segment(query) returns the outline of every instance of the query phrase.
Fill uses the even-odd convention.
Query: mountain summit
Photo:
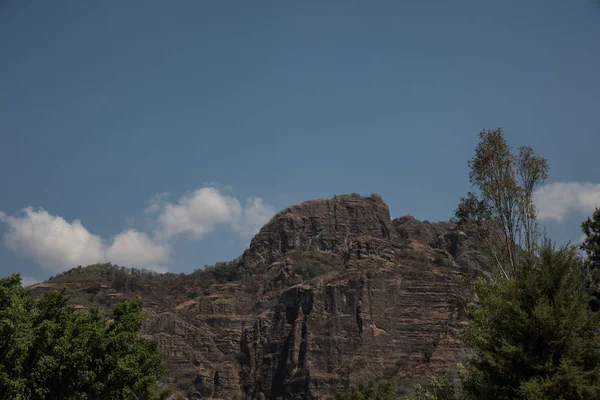
[[[191,398],[234,399],[329,399],[333,393],[369,380],[388,379],[407,387],[431,373],[442,372],[464,359],[468,352],[457,338],[466,320],[463,307],[471,301],[470,282],[479,272],[480,256],[475,243],[452,224],[421,222],[409,215],[391,220],[388,207],[378,195],[363,197],[354,194],[309,201],[288,207],[273,217],[252,240],[249,247],[240,258],[188,274],[158,274],[104,264],[74,269],[31,288],[37,293],[64,286],[73,295],[72,300],[79,308],[106,307],[138,293],[143,296],[149,317],[143,327],[143,335],[155,339],[167,361],[168,380],[176,384],[177,392]]]

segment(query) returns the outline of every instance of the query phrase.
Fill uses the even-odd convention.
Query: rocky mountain
[[[421,222],[408,215],[392,220],[387,206],[379,196],[344,195],[329,199],[315,200],[285,208],[262,228],[239,259],[187,274],[158,274],[106,265],[79,267],[31,288],[38,293],[61,287],[67,287],[79,309],[93,306],[108,307],[139,292],[144,299],[149,317],[143,328],[143,334],[156,340],[167,361],[168,380],[176,384],[178,394],[191,398],[222,399],[330,399],[333,393],[369,380],[388,379],[408,388],[429,374],[442,372],[462,361],[468,353],[459,340],[460,329],[465,323],[464,307],[472,299],[471,282],[483,260],[474,242],[452,224]]]

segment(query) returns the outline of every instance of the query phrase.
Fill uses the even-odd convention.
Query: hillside
[[[139,293],[144,299],[149,317],[143,328],[143,334],[156,340],[167,361],[168,379],[190,398],[239,399],[328,399],[332,393],[365,381],[386,378],[407,388],[430,373],[442,372],[464,359],[468,352],[457,338],[465,322],[464,307],[471,300],[470,283],[483,263],[475,243],[452,224],[421,222],[408,215],[392,220],[387,206],[378,195],[368,196],[346,195],[328,199],[314,200],[285,208],[263,227],[240,258],[188,274],[159,274],[103,264],[76,268],[30,288],[37,293],[64,287],[71,293],[73,303],[82,308],[93,306],[106,307]]]

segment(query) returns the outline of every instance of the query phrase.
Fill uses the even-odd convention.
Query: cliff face
[[[255,268],[275,261],[280,257],[293,250],[320,252],[325,251],[341,254],[350,251],[360,251],[358,247],[361,238],[368,238],[384,240],[392,240],[397,237],[389,213],[389,209],[377,194],[366,198],[355,196],[342,196],[329,200],[314,200],[289,207],[279,213],[267,224],[260,231],[253,239],[249,248],[242,257],[242,262],[246,268]]]
[[[117,290],[109,282],[79,303],[108,305],[137,291],[145,298],[150,316],[143,328],[143,334],[156,339],[167,361],[170,380],[176,383],[179,391],[192,398],[235,399],[329,399],[333,393],[365,381],[385,378],[409,387],[428,374],[442,372],[464,359],[466,352],[457,337],[465,320],[462,310],[470,298],[469,288],[479,257],[471,240],[449,223],[422,223],[409,216],[391,220],[388,208],[378,195],[368,197],[341,196],[328,200],[316,200],[289,207],[279,213],[254,237],[248,250],[235,262],[185,276],[157,276],[135,289]],[[33,288],[38,291],[65,285],[78,292],[89,290],[90,283],[71,283],[64,278]],[[157,285],[161,285],[162,295],[157,295]]]

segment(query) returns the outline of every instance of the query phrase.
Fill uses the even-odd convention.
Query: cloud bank
[[[153,212],[158,212],[156,237],[168,239],[181,234],[190,236],[196,239],[200,239],[220,225],[227,225],[235,232],[244,237],[253,236],[275,213],[275,209],[260,198],[248,198],[244,207],[238,199],[227,195],[217,188],[211,187],[204,187],[185,195],[175,204],[165,202],[157,208],[153,202],[152,207]]]
[[[235,223],[240,217],[242,210],[240,203],[236,198],[223,194],[219,189],[211,187],[198,189],[180,198],[177,204],[167,203],[163,206],[157,219],[159,227],[157,233],[158,237],[170,238],[182,234],[186,234],[198,240],[208,233],[214,230],[217,225]]]
[[[534,202],[538,211],[538,218],[541,220],[552,220],[560,222],[570,213],[587,214],[591,214],[596,207],[600,207],[600,184],[585,182],[559,182],[544,185],[535,191],[534,196]]]
[[[144,233],[131,229],[118,234],[107,243],[100,237],[89,232],[78,219],[68,223],[64,218],[50,214],[46,210],[27,207],[19,215],[13,216],[0,215],[0,220],[8,225],[9,230],[4,236],[4,245],[19,255],[33,259],[39,266],[55,273],[77,266],[109,261],[119,264],[157,270],[165,270],[164,265],[169,257],[169,249],[167,245],[155,242]]]
[[[77,266],[101,262],[110,262],[125,266],[150,269],[161,272],[166,271],[172,254],[170,241],[178,236],[183,236],[191,240],[199,240],[220,226],[229,226],[233,232],[243,237],[251,237],[275,214],[275,209],[260,198],[250,198],[245,201],[244,205],[236,198],[226,194],[221,189],[214,187],[203,187],[185,195],[173,204],[167,201],[168,193],[157,194],[150,200],[144,213],[152,218],[156,229],[152,236],[134,229],[127,229],[107,240],[90,232],[79,220],[68,221],[41,208],[35,209],[31,207],[24,208],[18,215],[8,216],[0,211],[0,221],[9,227],[4,236],[4,245],[18,255],[32,259],[41,267],[54,273],[60,272]]]
[[[35,284],[40,282],[37,279],[30,277],[23,276],[22,279],[22,284],[21,282],[22,287],[27,287]]]
[[[232,229],[244,237],[252,237],[258,232],[263,225],[267,223],[276,212],[276,211],[271,205],[267,204],[260,198],[249,198],[246,203],[246,207],[243,208],[243,212],[238,217],[232,224]]]

